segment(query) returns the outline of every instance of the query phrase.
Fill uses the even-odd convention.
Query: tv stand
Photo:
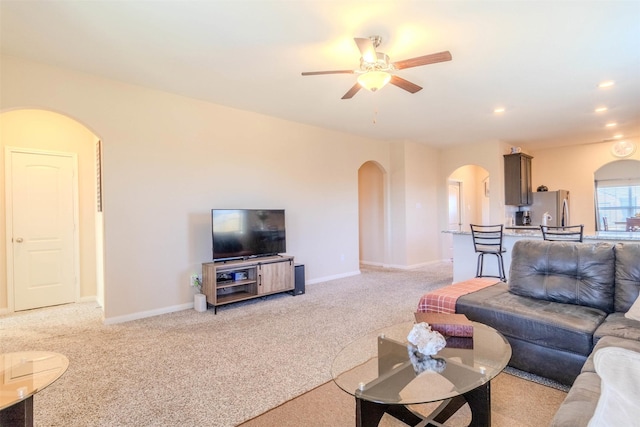
[[[218,306],[283,292],[294,291],[294,257],[290,256],[276,255],[273,256],[215,262],[203,263],[202,268],[203,290],[208,304],[213,306],[215,315]]]

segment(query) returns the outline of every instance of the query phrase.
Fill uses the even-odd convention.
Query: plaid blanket
[[[499,281],[494,278],[475,278],[450,285],[431,292],[424,295],[419,302],[417,312],[444,313],[455,313],[457,299],[461,296],[468,294],[498,283]]]

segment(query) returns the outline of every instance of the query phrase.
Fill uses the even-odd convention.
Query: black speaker
[[[294,280],[295,286],[293,295],[299,295],[305,293],[305,273],[304,264],[295,264],[294,269]]]

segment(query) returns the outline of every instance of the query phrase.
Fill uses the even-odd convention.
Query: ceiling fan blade
[[[350,99],[361,89],[361,85],[358,83],[357,83],[340,99]]]
[[[377,58],[377,54],[375,48],[373,40],[369,38],[354,38],[362,57],[366,62],[376,62]]]
[[[393,84],[394,85],[411,93],[415,93],[421,90],[423,88],[411,82],[410,82],[395,75],[392,75],[391,79],[389,83]]]
[[[394,67],[399,70],[407,68],[426,65],[441,62],[450,61],[452,58],[450,51],[444,51],[442,52],[436,53],[422,56],[405,60],[398,61],[393,63]]]
[[[331,71],[323,71],[305,72],[301,72],[302,76],[316,75],[337,74],[353,74],[355,70],[333,70]]]

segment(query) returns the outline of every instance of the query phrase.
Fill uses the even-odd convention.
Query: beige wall
[[[42,110],[16,110],[0,114],[0,164],[2,168],[0,175],[0,198],[2,202],[0,212],[0,265],[0,309],[9,306],[7,299],[6,239],[11,237],[10,230],[6,230],[4,225],[6,221],[5,208],[5,147],[12,147],[71,153],[76,153],[78,161],[79,233],[80,298],[92,297],[96,296],[96,242],[95,238],[96,192],[95,148],[97,137],[78,123],[62,115]]]
[[[598,144],[589,143],[564,147],[558,147],[534,150],[523,147],[523,151],[533,156],[532,165],[532,185],[535,190],[540,185],[545,185],[551,190],[564,189],[570,191],[571,203],[571,224],[585,224],[585,232],[592,234],[595,230],[594,184],[594,172],[605,164],[619,160],[611,154],[612,141]],[[487,170],[490,178],[489,222],[497,224],[505,222],[515,208],[504,205],[504,176],[503,155],[508,154],[510,146],[502,141],[483,144],[455,147],[442,152],[442,166],[441,181],[446,182],[446,177],[462,165],[478,165]],[[446,188],[442,188],[441,204],[446,205]],[[640,149],[628,158],[640,160]],[[640,146],[640,138],[631,138],[636,144]],[[442,230],[446,229],[446,217],[441,224]],[[446,236],[442,253],[446,253]]]
[[[371,159],[390,170],[390,144],[277,119],[31,62],[3,56],[1,64],[1,111],[35,107],[55,111],[75,119],[103,141],[104,205],[105,317],[111,322],[187,308],[193,300],[188,278],[191,273],[200,271],[200,264],[211,259],[210,208],[258,207],[287,209],[287,251],[305,264],[308,282],[358,273],[358,168]]]
[[[406,261],[403,265],[412,266],[418,266],[430,260],[437,260],[442,258],[438,246],[433,243],[438,242],[440,237],[439,216],[446,216],[446,211],[441,210],[436,202],[437,196],[439,167],[438,160],[438,150],[421,144],[406,142],[405,146],[406,198],[406,242],[407,246]]]
[[[482,167],[475,165],[467,165],[456,169],[449,177],[449,179],[462,183],[461,188],[462,209],[461,228],[464,231],[469,231],[469,224],[489,224],[488,213],[483,216],[484,204],[488,205],[488,201],[484,194],[484,180],[488,177],[489,173]]]
[[[444,150],[441,154],[441,165],[439,179],[439,203],[446,206],[447,202],[447,189],[446,184],[449,176],[462,166],[475,165],[485,170],[490,182],[490,198],[488,204],[488,217],[482,219],[494,224],[499,224],[505,222],[504,205],[504,166],[503,155],[509,153],[509,145],[502,142],[494,141],[481,144],[463,145]],[[446,230],[447,224],[447,218],[443,213],[440,223],[441,230]],[[483,202],[482,207],[487,208]],[[481,179],[485,178],[484,172]]]
[[[439,173],[439,150],[420,144],[407,141],[391,143],[391,163],[390,184],[391,192],[390,217],[391,251],[388,263],[391,267],[412,268],[443,258],[439,248],[440,242],[439,215],[445,215],[434,201],[437,197],[437,177]]]
[[[35,108],[54,111],[74,119],[103,141],[104,201],[104,266],[105,318],[112,322],[186,308],[193,300],[188,275],[200,271],[200,264],[211,259],[210,208],[274,207],[287,209],[287,251],[305,264],[308,283],[358,273],[359,265],[358,169],[367,161],[375,161],[386,172],[385,209],[386,221],[385,264],[405,268],[445,258],[447,249],[440,231],[447,229],[447,179],[452,172],[463,165],[476,165],[489,172],[491,196],[488,205],[488,220],[493,223],[505,222],[503,154],[509,153],[509,144],[497,141],[438,150],[409,142],[382,142],[287,121],[4,56],[0,64],[0,111]],[[593,171],[612,159],[608,144],[532,151],[534,187],[540,184],[572,190],[574,218],[593,221]],[[5,247],[4,234],[0,234],[0,251]],[[87,267],[82,275],[92,275]]]
[[[532,151],[531,154],[535,157],[532,161],[532,180],[534,189],[541,185],[546,185],[551,191],[560,189],[569,190],[570,194],[570,220],[572,224],[585,224],[585,233],[591,233],[595,231],[594,180],[594,172],[605,164],[619,160],[610,153],[612,142],[593,144],[587,144],[579,146],[554,148]],[[640,160],[640,149],[636,151],[629,159]],[[630,139],[640,146],[640,138]]]

